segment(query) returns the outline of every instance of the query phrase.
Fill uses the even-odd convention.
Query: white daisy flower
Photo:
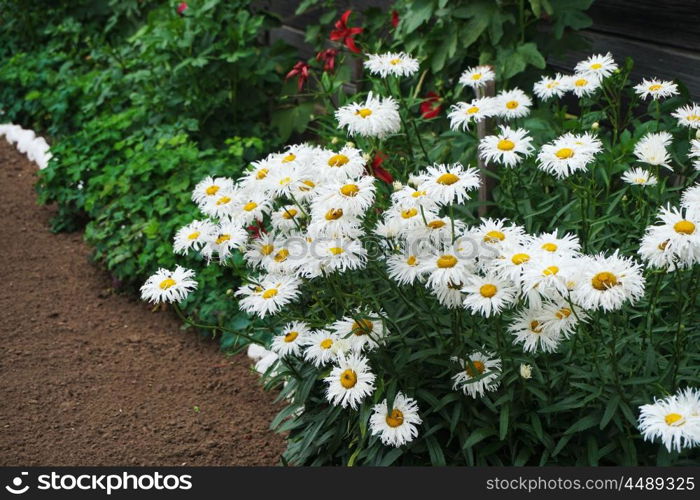
[[[234,199],[231,206],[230,216],[233,221],[240,225],[245,226],[249,225],[258,220],[262,220],[267,213],[271,210],[271,199],[263,193],[256,193],[239,191],[238,195]]]
[[[349,406],[353,409],[357,409],[358,405],[368,396],[371,395],[374,390],[375,375],[370,371],[367,359],[355,354],[345,357],[338,357],[338,365],[333,368],[329,376],[324,379],[327,385],[326,392],[326,397],[329,402],[336,406],[340,405],[344,408]]]
[[[667,132],[660,132],[658,133],[648,133],[639,140],[635,146],[634,150],[634,154],[640,162],[646,163],[652,165],[662,166],[672,171],[672,167],[669,164],[670,156],[666,148],[671,144],[672,140],[671,134]]]
[[[542,251],[560,255],[577,255],[580,251],[581,246],[577,235],[571,233],[567,233],[560,237],[557,230],[549,233],[543,233],[530,237],[528,247],[531,252],[535,252]]]
[[[419,62],[404,52],[396,53],[389,52],[384,54],[368,54],[368,59],[364,61],[364,67],[368,69],[372,74],[380,76],[384,78],[390,75],[402,77],[414,75],[419,69]]]
[[[688,156],[693,159],[693,165],[695,169],[700,171],[700,139],[692,139],[690,150]]]
[[[600,309],[607,311],[619,310],[626,302],[634,303],[643,296],[645,282],[640,265],[630,258],[619,256],[617,249],[614,254],[607,257],[603,253],[584,259],[579,268],[583,277],[571,294],[573,301],[585,309],[591,310]]]
[[[496,100],[492,97],[484,97],[475,99],[470,102],[459,102],[451,107],[448,117],[450,120],[450,128],[453,130],[467,130],[470,123],[478,123],[484,119],[495,115]]]
[[[244,254],[244,260],[246,261],[247,265],[253,268],[264,268],[269,260],[273,258],[277,245],[275,233],[261,233],[259,237],[250,239]]]
[[[382,443],[388,446],[399,447],[414,440],[419,435],[417,426],[423,423],[418,413],[418,407],[417,403],[414,399],[407,397],[402,393],[398,392],[394,399],[391,412],[389,412],[387,398],[373,407],[373,412],[370,418],[370,430],[373,435],[378,435]]]
[[[653,404],[640,406],[639,428],[645,440],[651,441],[659,439],[669,452],[675,451],[679,452],[684,448],[690,448],[700,445],[700,416],[690,399],[686,396],[680,398],[676,394],[660,400],[655,400]]]
[[[271,220],[272,227],[282,232],[288,232],[299,228],[300,225],[305,217],[305,215],[297,205],[284,205],[272,213]]]
[[[324,179],[339,181],[350,179],[358,178],[364,174],[366,162],[361,150],[346,145],[338,152],[330,150],[321,150],[316,156],[313,164],[316,169]]]
[[[679,94],[677,84],[670,81],[666,81],[655,78],[651,79],[652,80],[643,79],[642,82],[634,87],[635,92],[643,99],[650,97],[655,100],[668,97]]]
[[[311,162],[318,149],[317,147],[304,144],[289,145],[284,152],[270,154],[266,159],[271,171],[277,170],[278,167],[291,169],[303,166]]]
[[[302,348],[306,342],[306,337],[311,334],[309,327],[304,322],[294,321],[284,326],[281,334],[274,337],[270,349],[281,357],[291,356],[289,355],[298,356],[302,353]]]
[[[204,203],[204,201],[211,198],[215,198],[220,191],[229,191],[234,189],[233,180],[226,177],[220,177],[216,178],[209,176],[198,183],[192,193],[192,200],[200,206]]]
[[[578,171],[585,170],[590,163],[594,160],[594,156],[602,149],[602,143],[595,137],[587,134],[577,135],[570,133],[566,133],[555,140],[542,146],[538,157],[538,168],[546,172],[553,174],[560,179],[565,178]]]
[[[482,397],[485,393],[497,390],[500,384],[501,360],[494,357],[494,354],[486,351],[474,351],[465,359],[453,357],[452,361],[459,363],[462,370],[452,377],[454,390],[462,390],[464,394],[473,398]]]
[[[679,256],[669,244],[668,234],[666,228],[657,226],[652,226],[647,228],[644,236],[642,237],[638,253],[648,267],[659,269],[664,269],[670,272],[675,270],[678,267],[688,267],[692,265],[694,261],[692,257],[692,253]]]
[[[515,282],[519,282],[524,268],[532,258],[532,253],[529,248],[519,245],[503,245],[498,248],[499,253],[498,257],[490,261],[490,265],[495,273],[502,278]]]
[[[560,335],[568,339],[575,332],[577,324],[581,321],[585,322],[589,316],[581,309],[572,304],[560,301],[558,302],[547,302],[543,304],[541,311],[541,319],[544,329],[556,335]]]
[[[682,207],[686,208],[688,212],[692,213],[696,217],[700,216],[700,183],[696,183],[696,184],[685,189],[682,194],[680,203]]]
[[[556,352],[561,341],[561,336],[556,329],[546,329],[545,311],[541,308],[527,308],[517,313],[508,327],[508,331],[514,336],[514,342],[522,345],[524,351],[534,353],[539,351],[546,352]]]
[[[676,118],[677,118],[679,125],[696,129],[700,129],[700,105],[694,103],[679,108],[671,115]]]
[[[418,190],[427,192],[428,196],[432,198],[435,202],[441,205],[446,205],[455,202],[460,204],[470,199],[468,192],[477,189],[480,184],[480,178],[477,170],[471,167],[464,168],[461,163],[455,163],[451,164],[437,164],[427,167],[424,173],[421,174],[418,179]]]
[[[610,76],[618,67],[613,58],[611,53],[607,52],[605,55],[601,54],[594,55],[584,60],[577,63],[574,69],[575,72],[581,74],[589,74],[597,76],[599,78],[604,78]]]
[[[661,240],[660,246],[665,252],[669,252],[673,255],[675,264],[680,267],[689,267],[700,261],[700,213],[668,206],[660,209],[658,217],[661,224],[647,228],[647,234],[650,234],[653,241]]]
[[[370,91],[364,103],[354,103],[341,107],[336,111],[335,116],[339,123],[339,128],[347,128],[350,135],[382,138],[399,131],[401,126],[397,103],[392,97],[380,98],[373,96]]]
[[[312,203],[312,210],[325,213],[330,209],[334,208],[343,210],[343,212],[349,215],[359,216],[365,213],[371,207],[374,202],[376,188],[374,183],[375,179],[371,176],[364,176],[354,179],[348,179],[341,181],[329,182],[319,189],[316,197]]]
[[[236,203],[238,198],[241,194],[240,190],[225,188],[217,191],[215,195],[202,199],[199,206],[200,210],[205,214],[211,217],[221,219],[230,219],[234,216]]]
[[[174,253],[184,255],[191,249],[198,251],[207,243],[216,239],[217,225],[208,220],[195,220],[188,224],[180,228],[177,232],[175,236],[173,245]]]
[[[449,309],[463,308],[466,295],[462,292],[465,282],[459,281],[449,281],[442,283],[436,281],[429,287],[429,291],[435,296],[441,305]]]
[[[624,182],[631,185],[647,186],[651,186],[656,185],[658,181],[656,177],[651,173],[641,168],[635,168],[627,170],[623,173],[621,177]]]
[[[522,290],[531,308],[540,308],[544,300],[557,300],[569,292],[569,284],[575,263],[570,257],[547,252],[538,252],[524,268],[521,280]]]
[[[421,261],[415,253],[407,252],[403,252],[399,254],[390,256],[386,261],[388,276],[401,285],[410,285],[420,278],[422,274],[420,270]]]
[[[534,94],[541,99],[546,101],[554,97],[558,98],[563,96],[567,90],[567,79],[562,75],[558,73],[553,77],[543,76],[542,79],[534,84],[533,89]]]
[[[316,276],[316,265],[321,272],[334,273],[336,272],[343,273],[348,270],[362,269],[366,266],[367,256],[367,252],[360,240],[340,237],[341,238],[321,238],[310,246],[311,257],[314,261],[307,261],[301,266],[300,271],[304,276],[312,277]]]
[[[506,126],[502,126],[498,134],[484,137],[480,142],[478,147],[480,155],[486,162],[495,162],[509,167],[513,167],[520,163],[523,159],[531,155],[534,149],[531,144],[532,138],[527,135],[527,131],[523,129],[512,129]]]
[[[474,270],[474,260],[461,257],[455,254],[438,252],[435,252],[421,259],[421,263],[420,269],[421,273],[428,276],[427,281],[427,286],[432,286],[436,284],[445,285],[452,283],[467,283]]]
[[[462,290],[466,295],[464,302],[464,306],[474,314],[479,314],[485,317],[493,316],[498,314],[505,308],[509,307],[515,300],[518,290],[511,281],[498,277],[493,273],[489,273],[485,276],[473,275],[468,278],[465,286]]]
[[[301,281],[296,278],[288,276],[280,276],[268,275],[259,280],[257,284],[255,283],[244,285],[235,292],[236,296],[241,297],[238,302],[239,308],[250,314],[254,314],[262,318],[268,315],[273,315],[280,311],[285,305],[299,297]]]
[[[318,368],[334,360],[337,355],[333,348],[338,340],[338,336],[326,330],[316,330],[305,337],[304,341],[305,349],[304,354],[304,358]]]
[[[179,302],[185,299],[191,291],[197,288],[197,282],[193,279],[195,271],[178,266],[172,271],[162,268],[158,269],[155,274],[149,277],[140,290],[142,299],[155,303],[167,302],[171,303],[175,302]]]
[[[338,338],[347,340],[354,351],[358,352],[364,350],[370,351],[375,349],[381,344],[388,333],[383,321],[379,315],[375,313],[363,311],[357,311],[352,317],[346,316],[332,324],[329,328]]]
[[[230,255],[234,249],[244,250],[248,237],[248,232],[233,222],[224,222],[216,227],[212,236],[206,243],[201,250],[202,255],[210,262],[215,254],[218,254],[220,262],[224,262]]]
[[[497,115],[508,120],[523,117],[529,114],[532,103],[531,98],[518,88],[515,88],[509,91],[501,91],[496,97],[495,109]]]
[[[525,240],[525,231],[521,226],[510,224],[507,219],[502,219],[482,218],[479,226],[471,228],[468,233],[471,238],[479,244],[479,254],[481,258],[488,259],[493,259],[498,257],[500,253],[500,249],[505,246],[517,246],[523,244]]]
[[[464,71],[460,77],[459,82],[460,84],[471,87],[475,89],[485,86],[487,82],[495,80],[495,74],[493,70],[490,66],[477,66],[475,67],[471,67]]]
[[[335,207],[324,207],[314,206],[312,210],[310,223],[308,229],[309,234],[315,238],[331,238],[344,236],[351,237],[357,237],[362,233],[361,224],[361,219],[357,216],[346,213],[343,209]]]
[[[251,163],[251,168],[245,171],[240,181],[240,188],[256,192],[266,192],[269,188],[269,178],[268,178],[270,171],[273,167],[267,159],[262,160]]]
[[[391,195],[393,205],[405,209],[415,208],[418,209],[423,208],[424,211],[432,211],[437,210],[438,206],[435,199],[431,196],[429,194],[427,190],[416,189],[410,186],[405,186]]]
[[[602,85],[602,80],[594,74],[576,74],[566,77],[564,86],[573,92],[578,98],[591,95],[597,91]]]

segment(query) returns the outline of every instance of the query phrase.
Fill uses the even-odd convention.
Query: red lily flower
[[[437,117],[440,113],[442,109],[442,105],[440,103],[441,97],[433,91],[429,91],[426,95],[420,106],[420,111],[424,119],[431,119]]]
[[[391,13],[391,23],[394,29],[397,28],[400,20],[398,11],[394,9]]]
[[[363,32],[363,27],[348,27],[347,24],[348,19],[352,12],[352,10],[347,10],[335,24],[335,29],[330,32],[330,41],[342,41],[349,50],[355,53],[361,53],[361,50],[357,46],[353,37],[358,34]]]
[[[182,2],[178,5],[177,9],[177,13],[182,16],[184,13],[188,8],[188,4],[186,2]]]
[[[392,184],[394,179],[390,172],[389,172],[380,166],[387,157],[381,152],[377,152],[373,159],[371,164],[372,168],[373,175],[380,180],[388,184]]]
[[[298,61],[293,67],[287,74],[285,78],[287,80],[297,75],[298,75],[298,91],[301,91],[304,85],[309,77],[309,71],[310,67],[307,63],[303,61]]]
[[[326,72],[334,72],[335,66],[335,60],[338,53],[338,49],[326,49],[317,53],[316,60],[323,63],[323,70]]]

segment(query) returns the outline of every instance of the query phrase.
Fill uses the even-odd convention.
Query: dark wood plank
[[[623,37],[649,42],[655,42],[661,45],[674,47],[686,50],[700,50],[700,0],[596,0],[587,13],[594,19],[592,30]]]

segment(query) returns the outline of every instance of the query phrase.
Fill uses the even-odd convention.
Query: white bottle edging
[[[28,159],[36,164],[39,169],[44,169],[52,157],[49,146],[44,138],[36,135],[34,131],[22,128],[21,126],[12,124],[0,124],[0,136],[4,136],[9,143],[16,146],[21,153],[26,155]]]

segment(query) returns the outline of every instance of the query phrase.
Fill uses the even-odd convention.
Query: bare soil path
[[[276,465],[284,445],[282,438],[268,430],[269,422],[279,408],[272,404],[272,395],[263,393],[256,375],[250,372],[250,362],[242,355],[228,359],[221,355],[214,342],[199,341],[194,333],[180,330],[179,322],[169,313],[153,313],[146,305],[134,299],[111,292],[109,276],[89,262],[89,249],[83,242],[81,233],[51,234],[47,227],[53,208],[37,206],[34,188],[36,167],[2,139],[0,149],[0,465],[152,465]]]

